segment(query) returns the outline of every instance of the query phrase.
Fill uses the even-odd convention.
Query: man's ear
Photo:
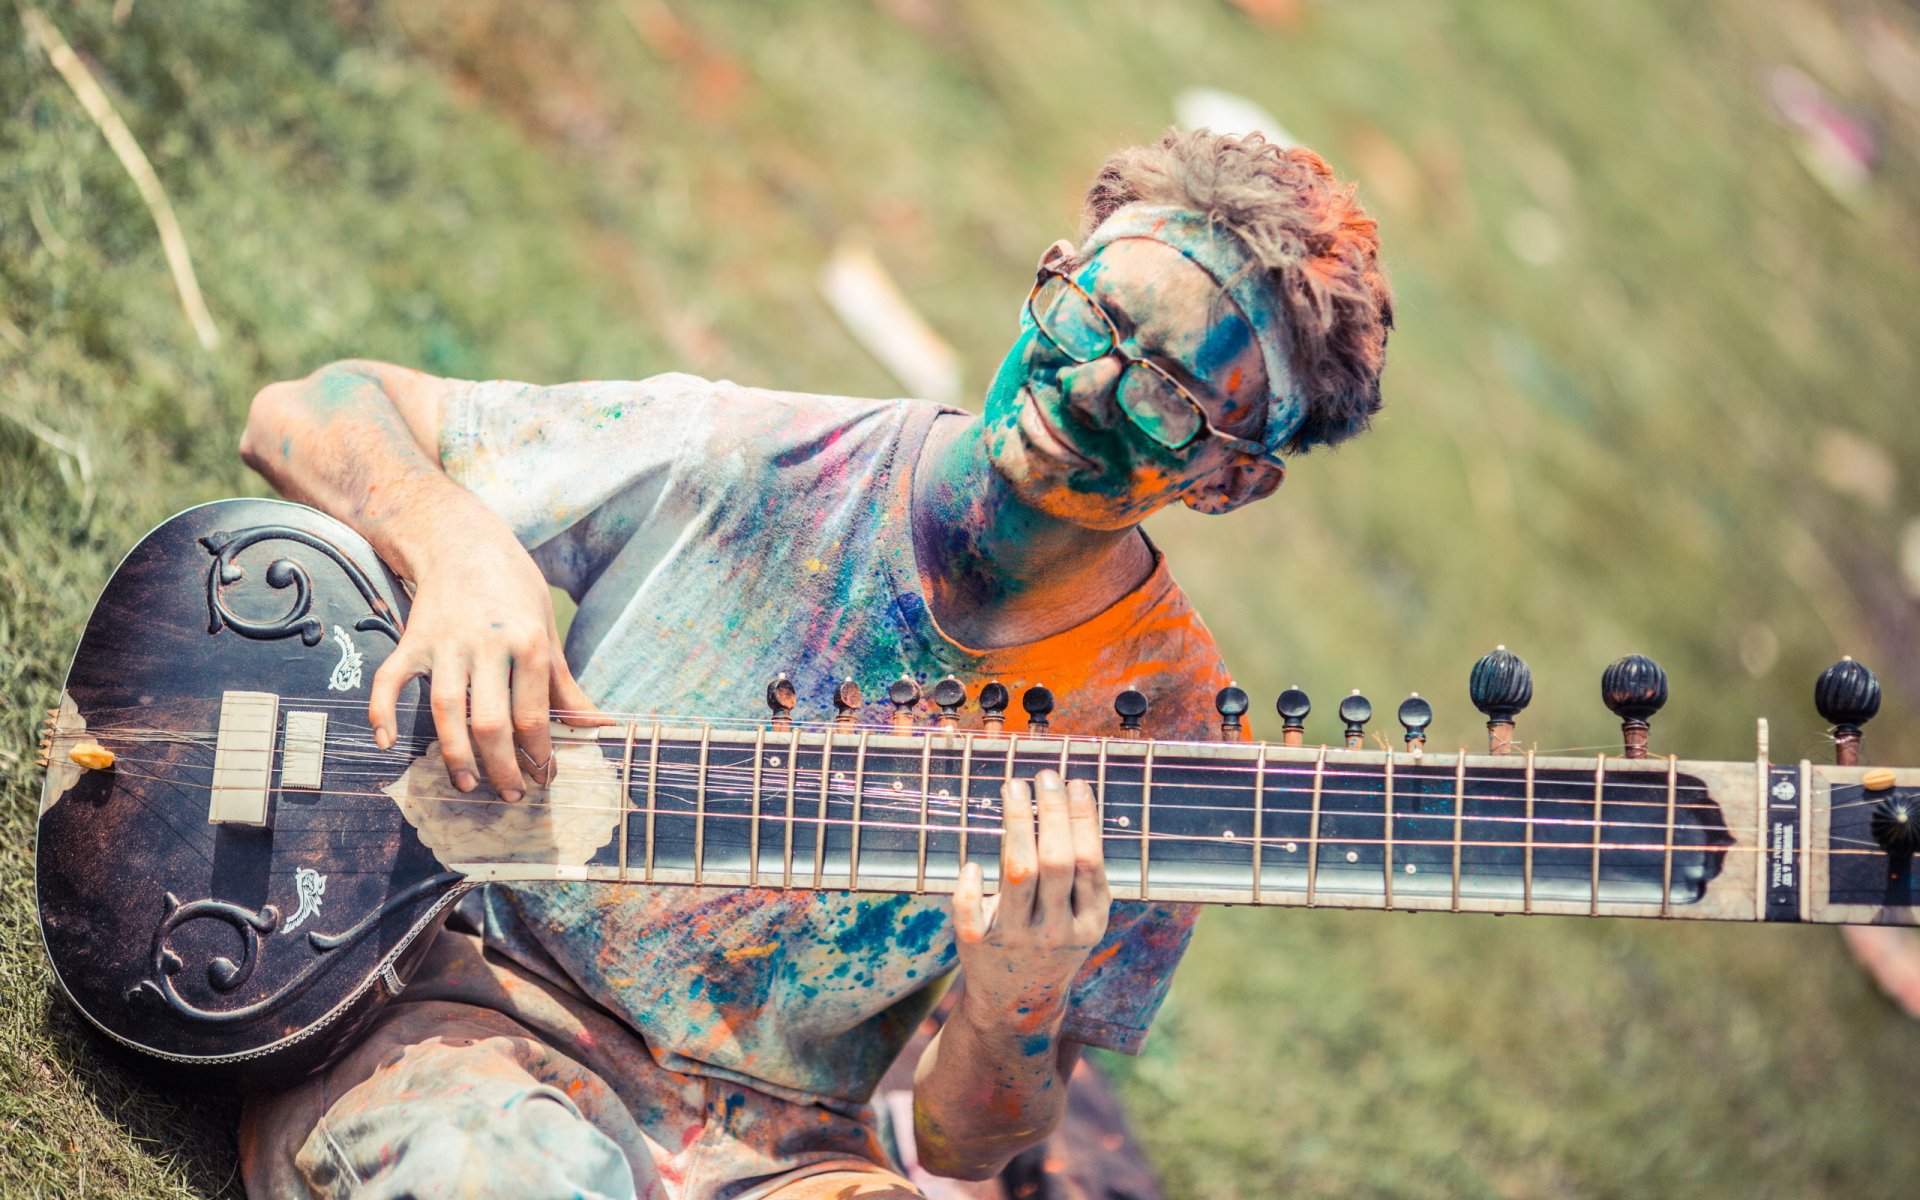
[[[1223,514],[1271,495],[1284,482],[1286,471],[1285,466],[1263,459],[1239,458],[1196,483],[1183,497],[1184,503],[1193,510],[1212,515]]]
[[[1057,268],[1074,258],[1076,252],[1074,244],[1061,238],[1052,243],[1043,253],[1037,265],[1042,269]]]

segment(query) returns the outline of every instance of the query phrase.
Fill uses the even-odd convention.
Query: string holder
[[[1294,685],[1281,692],[1276,701],[1276,712],[1282,719],[1281,741],[1284,746],[1296,747],[1304,745],[1304,720],[1311,712],[1311,701],[1307,693]]]
[[[989,731],[998,731],[1003,727],[1005,710],[1009,705],[1011,698],[1009,690],[996,680],[983,685],[976,702],[981,711],[983,728]]]
[[[1532,700],[1533,683],[1530,670],[1524,660],[1500,644],[1495,650],[1477,661],[1470,674],[1469,691],[1472,702],[1488,718],[1489,752],[1495,755],[1512,754],[1515,738],[1515,718]]]
[[[900,732],[910,731],[915,727],[914,710],[921,702],[923,694],[920,684],[904,674],[889,685],[887,697],[894,710],[891,719],[892,728]]]
[[[1401,703],[1397,711],[1397,719],[1405,732],[1405,738],[1410,752],[1416,755],[1423,754],[1426,741],[1426,732],[1433,718],[1433,711],[1430,703],[1415,692]]]
[[[835,725],[842,727],[850,727],[855,724],[863,701],[862,691],[856,682],[849,678],[837,686],[833,694],[833,703],[836,710]]]
[[[1868,668],[1848,655],[1822,672],[1815,685],[1815,705],[1822,718],[1832,726],[1836,764],[1842,766],[1859,766],[1864,724],[1878,713],[1881,702],[1881,689],[1877,676]]]
[[[766,689],[766,703],[771,713],[770,730],[777,732],[789,732],[792,727],[792,713],[797,704],[797,690],[785,672],[780,672],[769,682]]]
[[[1621,721],[1624,758],[1634,760],[1647,758],[1651,719],[1668,701],[1668,678],[1663,669],[1652,659],[1638,654],[1620,658],[1606,669],[1600,682],[1603,702]]]
[[[1247,732],[1244,725],[1244,718],[1250,703],[1248,694],[1231,682],[1217,693],[1215,699],[1215,708],[1221,719],[1220,728],[1221,740],[1229,742],[1242,742],[1247,740]]]
[[[1055,706],[1055,697],[1051,690],[1043,685],[1037,684],[1024,690],[1021,699],[1021,705],[1027,716],[1029,733],[1045,735],[1050,730],[1050,716]]]
[[[1364,747],[1366,722],[1373,716],[1370,701],[1356,688],[1350,695],[1342,699],[1338,709],[1338,715],[1345,725],[1345,744],[1347,749],[1360,749]]]
[[[1129,689],[1121,692],[1115,697],[1113,708],[1120,720],[1120,738],[1137,741],[1144,736],[1143,719],[1149,708],[1148,698],[1138,690]]]
[[[951,674],[934,684],[930,694],[932,700],[939,710],[935,717],[936,726],[947,731],[957,729],[960,718],[960,709],[965,703],[966,695],[964,686]]]

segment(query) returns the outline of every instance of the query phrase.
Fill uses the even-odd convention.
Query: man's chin
[[[1071,467],[1037,453],[1015,430],[1008,429],[991,436],[986,450],[990,465],[1019,503],[1056,520],[1094,530],[1119,530],[1139,523],[1150,511],[1139,511],[1140,506],[1124,504],[1081,486],[1075,487],[1076,473]]]

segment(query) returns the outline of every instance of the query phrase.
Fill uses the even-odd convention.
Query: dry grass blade
[[[55,27],[34,7],[21,8],[22,21],[102,133],[134,183],[155,224],[185,313],[203,347],[216,350],[221,339],[200,291],[183,234],[164,189],[149,160],[95,78]]]

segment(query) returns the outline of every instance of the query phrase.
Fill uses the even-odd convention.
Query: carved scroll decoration
[[[256,526],[236,532],[216,531],[198,540],[215,557],[208,574],[209,634],[218,634],[224,627],[250,638],[269,640],[298,635],[306,646],[318,645],[324,633],[324,622],[311,614],[312,580],[305,566],[292,558],[278,558],[269,563],[263,577],[273,589],[294,588],[291,608],[276,620],[252,621],[238,615],[227,603],[227,588],[246,579],[246,570],[235,561],[240,553],[259,542],[277,540],[296,542],[319,552],[334,562],[362,594],[370,613],[355,623],[355,630],[382,632],[397,643],[401,636],[401,622],[388,604],[380,597],[371,578],[336,546],[315,535],[289,526]]]

